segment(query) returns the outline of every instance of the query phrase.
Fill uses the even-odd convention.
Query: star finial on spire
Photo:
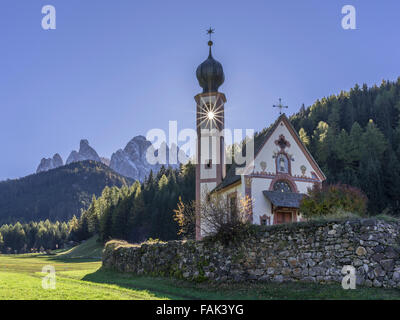
[[[280,112],[280,116],[282,113],[282,109],[287,108],[288,108],[288,106],[284,106],[282,103],[282,99],[280,97],[279,100],[279,104],[277,105],[273,105],[274,108],[279,108]]]
[[[211,46],[212,48],[213,42],[211,39],[212,35],[215,31],[216,30],[210,27],[207,31],[208,36],[209,34],[210,39],[208,43],[209,47],[209,57],[212,57]]]

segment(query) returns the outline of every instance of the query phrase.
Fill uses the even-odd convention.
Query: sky
[[[18,178],[34,173],[41,159],[59,153],[65,161],[72,150],[78,150],[80,139],[87,139],[101,156],[110,157],[112,153],[126,145],[135,135],[146,135],[150,129],[159,128],[167,131],[169,121],[178,121],[178,130],[195,127],[195,95],[201,92],[195,74],[196,68],[208,55],[206,28],[215,27],[213,57],[222,63],[226,81],[219,89],[226,95],[225,116],[226,127],[260,130],[274,122],[280,112],[271,106],[277,103],[279,98],[289,107],[286,113],[290,115],[298,111],[302,104],[311,105],[318,99],[350,89],[356,84],[380,84],[383,79],[395,81],[400,75],[400,44],[398,36],[400,25],[400,2],[396,0],[373,1],[357,0],[338,1],[304,0],[300,1],[286,0],[205,0],[201,1],[185,0],[107,0],[0,0],[0,180]],[[350,4],[356,8],[356,30],[342,29],[342,7]],[[56,30],[42,29],[42,8],[46,5],[53,5],[56,10]]]

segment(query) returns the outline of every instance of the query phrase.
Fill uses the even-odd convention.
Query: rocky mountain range
[[[107,159],[102,160],[98,155],[96,151],[90,146],[88,140],[82,139],[80,142],[80,147],[78,152],[74,150],[71,152],[65,164],[66,165],[76,162],[88,160],[91,160],[99,162],[106,162],[105,164],[109,166],[109,162],[107,163]],[[35,173],[43,172],[63,166],[64,164],[63,160],[57,152],[52,158],[43,158],[40,163]]]
[[[76,162],[91,160],[101,162],[109,167],[116,172],[123,176],[136,180],[142,181],[149,175],[150,171],[158,172],[162,165],[158,163],[148,163],[146,155],[149,148],[153,148],[152,143],[143,136],[139,135],[130,140],[124,149],[120,149],[113,153],[110,159],[99,156],[95,149],[90,146],[88,140],[84,139],[80,141],[80,146],[79,151],[73,150],[67,158],[66,165]],[[155,157],[160,157],[166,160],[166,164],[174,168],[178,168],[179,164],[174,163],[170,164],[170,154],[179,153],[181,159],[186,159],[185,155],[175,144],[169,148],[164,142],[158,150],[151,150]],[[63,161],[60,155],[56,154],[53,158],[43,158],[37,169],[36,173],[43,172],[63,166]]]

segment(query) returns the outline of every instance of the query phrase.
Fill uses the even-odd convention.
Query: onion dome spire
[[[210,35],[210,39],[208,43],[209,47],[209,55],[207,59],[203,63],[199,65],[196,72],[196,76],[198,80],[199,84],[203,89],[203,93],[212,92],[217,92],[219,87],[223,84],[225,79],[223,69],[221,63],[214,59],[212,55],[212,49],[213,43],[211,39],[212,32],[213,34],[215,30],[211,28],[206,33]]]

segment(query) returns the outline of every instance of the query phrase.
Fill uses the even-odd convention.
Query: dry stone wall
[[[172,241],[165,243],[130,245],[125,242],[113,241],[107,243],[103,255],[103,267],[121,272],[127,272],[140,275],[165,276],[201,281],[207,280],[216,281],[268,281],[281,282],[285,281],[326,282],[341,282],[343,277],[341,271],[344,265],[352,265],[356,270],[357,284],[372,287],[400,287],[400,267],[399,250],[400,223],[368,219],[364,220],[303,223],[256,228],[253,236],[239,245],[225,246],[218,242],[206,241]]]

